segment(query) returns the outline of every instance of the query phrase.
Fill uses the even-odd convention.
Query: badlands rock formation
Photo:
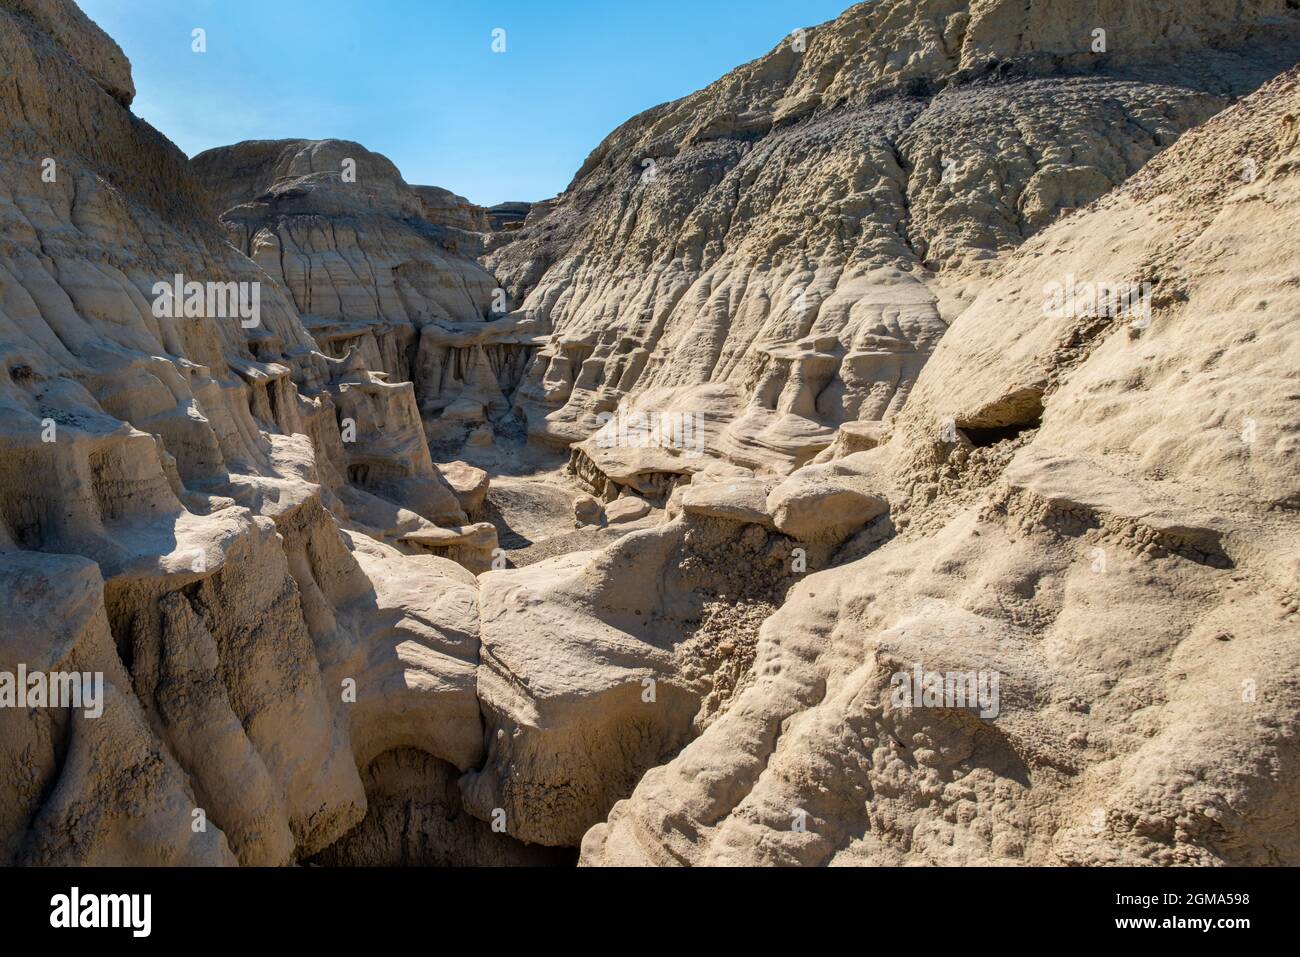
[[[832,23],[794,33],[769,54],[694,94],[646,111],[621,126],[592,152],[566,191],[485,260],[529,318],[556,332],[533,363],[518,399],[535,437],[564,446],[587,439],[617,406],[707,415],[710,453],[758,471],[786,472],[825,449],[843,423],[885,421],[902,408],[928,355],[1004,252],[1121,183],[1183,132],[1296,61],[1298,10],[1283,0],[1250,0],[1226,15],[1214,0],[1142,3],[888,0],[856,5]],[[628,466],[585,444],[578,451],[618,485],[644,489],[647,473],[690,474],[698,464],[667,454]]]
[[[474,575],[428,549],[479,559],[485,543],[432,463],[410,378],[395,381],[367,349],[414,339],[413,327],[382,336],[399,318],[374,284],[366,295],[383,306],[354,320],[369,331],[342,359],[329,353],[337,338],[313,335],[293,296],[348,287],[272,274],[227,242],[212,195],[174,146],[126,110],[132,84],[122,53],[70,3],[5,0],[0,5],[0,211],[0,382],[5,449],[0,473],[0,589],[6,622],[0,672],[102,672],[102,716],[71,708],[0,708],[8,786],[0,790],[3,859],[23,863],[288,863],[330,848],[366,818],[366,785],[390,767],[399,779],[374,785],[385,796],[400,786],[401,754],[414,747],[433,774],[453,777],[482,763],[483,733],[477,697],[478,617]],[[186,282],[259,284],[259,315],[175,315],[156,290],[179,273]],[[414,266],[408,302],[432,322],[441,290],[427,261]],[[476,823],[449,830],[443,859],[479,860]],[[362,831],[363,860],[390,845],[381,831]],[[513,843],[497,833],[492,859],[511,858]],[[460,296],[478,295],[489,282],[483,279]]]
[[[1115,193],[1026,242],[945,336],[882,447],[836,459],[842,478],[887,500],[897,536],[862,559],[806,577],[760,631],[752,684],[725,714],[667,765],[648,771],[633,794],[583,838],[586,863],[1295,863],[1300,855],[1300,721],[1300,533],[1300,393],[1297,387],[1297,244],[1283,225],[1300,214],[1300,74],[1295,68],[1183,139]],[[1065,274],[1150,281],[1156,304],[1151,322],[1090,314],[1043,317],[1043,288]],[[890,677],[920,664],[928,671],[1001,673],[1000,714],[988,722],[963,709],[898,706]]]
[[[486,210],[490,229],[495,231],[502,230],[511,230],[521,227],[528,217],[532,204],[524,202],[515,201],[498,204]]]
[[[354,353],[370,371],[385,373],[391,382],[411,382],[429,441],[458,449],[472,431],[512,415],[510,399],[539,340],[533,322],[508,315],[509,303],[492,278],[473,258],[482,251],[482,238],[472,230],[487,230],[486,213],[443,189],[408,186],[390,161],[350,141],[250,141],[198,155],[192,166],[216,197],[234,244],[284,285],[312,336],[327,354],[341,359]]]
[[[560,198],[485,211],[438,187],[409,186],[388,159],[345,140],[248,142],[187,158],[129,110],[134,89],[125,57],[69,0],[0,0],[0,608],[0,678],[20,671],[101,673],[102,715],[78,707],[0,706],[0,862],[30,864],[615,864],[1300,863],[1300,521],[1299,257],[1300,10],[1286,0],[1164,2],[879,0],[800,33],[701,92],[633,118],[598,147]],[[165,300],[176,278],[258,294],[257,315]],[[971,675],[977,701],[930,700],[934,676]],[[689,441],[643,442],[666,412],[692,424]],[[1134,310],[1115,310],[1098,290],[1142,289]],[[923,686],[900,700],[899,674]]]

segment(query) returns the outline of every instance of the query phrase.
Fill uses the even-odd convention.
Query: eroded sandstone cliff
[[[761,629],[751,685],[726,713],[668,764],[646,773],[633,795],[583,839],[585,863],[863,863],[1277,864],[1297,861],[1298,711],[1300,433],[1294,231],[1276,229],[1300,213],[1300,70],[1292,70],[1194,132],[1101,202],[1029,239],[944,337],[883,445],[797,471],[767,497],[772,515],[815,485],[879,496],[897,533],[884,544],[865,542],[866,557],[806,577]],[[1149,282],[1155,289],[1152,316],[1044,315],[1044,288],[1068,274]],[[987,721],[970,708],[900,704],[893,676],[919,667],[933,674],[1000,674],[1000,710]]]
[[[339,358],[354,352],[369,370],[385,373],[393,382],[411,382],[429,441],[452,452],[476,429],[510,428],[511,398],[541,338],[535,322],[510,313],[507,295],[477,261],[488,225],[486,214],[443,189],[408,186],[390,160],[350,141],[253,141],[204,152],[192,161],[196,173],[216,195],[235,245],[284,284],[300,313],[303,323],[324,351]]]
[[[885,421],[901,410],[928,355],[1004,254],[1057,219],[1120,184],[1180,134],[1296,61],[1300,11],[1283,0],[1237,3],[1229,16],[1217,2],[988,2],[885,0],[855,5],[835,21],[792,34],[768,55],[725,76],[710,87],[630,119],[594,150],[563,194],[495,243],[486,262],[531,319],[556,331],[530,370],[518,399],[535,437],[563,445],[586,440],[617,407],[705,416],[710,454],[759,471],[784,473],[817,455],[845,423]],[[667,453],[629,465],[587,443],[580,448],[597,470],[624,487],[638,487],[649,473],[689,474],[701,465]]]
[[[368,806],[361,775],[374,762],[413,746],[454,774],[480,764],[483,740],[476,690],[478,616],[474,575],[447,559],[419,553],[429,538],[451,552],[474,537],[455,495],[433,466],[411,382],[391,382],[354,352],[344,361],[322,352],[292,295],[293,278],[271,274],[227,242],[210,195],[179,151],[125,108],[131,86],[122,53],[70,3],[5,0],[0,10],[0,352],[5,451],[0,468],[0,569],[6,624],[0,647],[0,670],[103,673],[102,715],[71,708],[0,708],[8,785],[1,790],[4,860],[26,863],[287,863],[328,848],[362,820]],[[258,314],[210,314],[202,297],[189,315],[159,298],[178,274],[185,282],[258,291]]]
[[[123,54],[67,0],[0,0],[0,607],[0,672],[100,672],[103,711],[0,707],[0,856],[15,863],[560,863],[738,863],[1296,863],[1300,707],[1296,287],[1300,88],[1296,7],[1285,0],[1130,4],[889,0],[855,7],[693,95],[636,117],[605,140],[558,199],[483,213],[445,190],[409,186],[386,158],[344,140],[247,142],[187,159],[129,110],[133,87]],[[516,442],[524,426],[608,503],[577,502],[578,532],[540,543],[526,567],[502,568],[486,475],[448,458],[463,447]],[[617,407],[701,415],[703,446],[633,447],[590,435]],[[257,316],[159,308],[159,288],[177,277],[201,284],[258,284]],[[1000,694],[971,704],[897,699],[899,673],[993,679]],[[1061,284],[1146,289],[1145,311],[1044,307]],[[568,505],[560,485],[511,493]]]

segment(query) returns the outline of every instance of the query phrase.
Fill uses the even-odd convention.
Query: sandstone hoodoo
[[[474,429],[512,416],[511,400],[533,353],[545,340],[535,323],[511,314],[506,294],[477,261],[488,225],[486,212],[444,189],[408,186],[390,161],[354,142],[289,140],[247,142],[202,153],[193,160],[193,171],[218,199],[222,221],[236,247],[274,276],[291,297],[304,326],[323,352],[399,382],[411,382],[428,440],[440,448],[459,449]]]
[[[1300,231],[1300,6],[1288,0],[1111,4],[1080,0],[876,0],[790,34],[700,91],[635,115],[600,142],[558,196],[484,206],[463,185],[411,186],[390,159],[350,139],[248,140],[187,156],[131,110],[137,85],[124,52],[70,0],[0,0],[0,757],[0,863],[12,865],[1297,865],[1300,852]]]

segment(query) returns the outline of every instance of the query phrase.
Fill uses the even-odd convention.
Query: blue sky
[[[644,109],[702,88],[735,66],[768,52],[790,31],[832,19],[852,0],[371,0],[78,0],[84,11],[120,43],[132,62],[137,95],[133,109],[189,154],[246,139],[299,137],[352,139],[393,159],[409,183],[445,186],[481,204],[546,198],[564,189],[586,156],[615,126]],[[191,52],[191,31],[197,26],[207,31],[207,53]],[[506,53],[491,52],[493,29],[505,29]]]

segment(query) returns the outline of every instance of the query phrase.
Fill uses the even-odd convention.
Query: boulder
[[[635,521],[648,515],[653,507],[643,499],[632,496],[626,496],[607,504],[604,509],[607,523],[611,525]]]

